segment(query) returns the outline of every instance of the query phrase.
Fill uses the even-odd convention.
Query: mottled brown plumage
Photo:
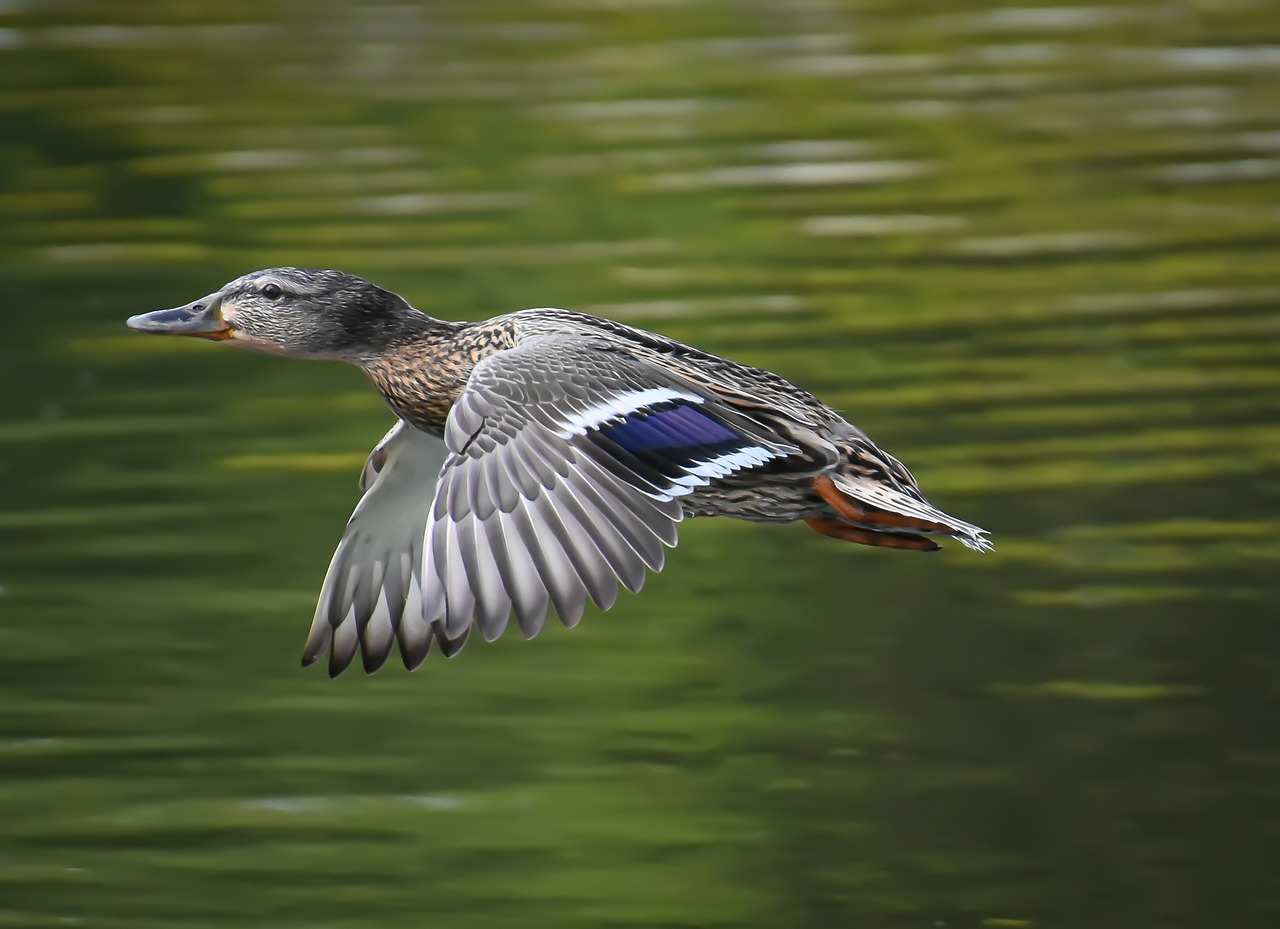
[[[348,361],[362,368],[399,420],[370,456],[360,480],[363,495],[327,573],[303,660],[309,664],[328,651],[330,674],[341,673],[359,653],[366,671],[377,670],[397,644],[406,667],[415,668],[435,641],[446,655],[456,654],[473,630],[493,640],[515,619],[527,637],[539,632],[551,608],[567,626],[577,624],[589,599],[608,610],[622,588],[637,592],[676,541],[676,526],[685,516],[727,516],[759,522],[804,522],[822,535],[873,546],[925,550],[938,548],[931,536],[949,536],[980,552],[991,548],[982,530],[929,505],[909,471],[831,408],[781,377],[621,323],[558,309],[525,310],[473,324],[439,321],[417,311],[396,295],[344,272],[280,268],[255,272],[190,305],[132,318],[129,326],[144,331],[202,336],[274,353]]]

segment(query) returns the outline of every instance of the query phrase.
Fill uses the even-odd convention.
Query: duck
[[[638,593],[650,572],[660,572],[684,518],[718,516],[771,524],[803,523],[824,537],[887,549],[934,551],[943,536],[981,553],[993,549],[986,530],[952,517],[930,503],[907,468],[831,407],[778,374],[733,361],[658,334],[592,315],[555,308],[526,309],[473,323],[432,318],[392,291],[345,271],[278,267],[248,273],[192,303],[129,317],[127,327],[141,333],[202,338],[278,355],[345,362],[360,367],[397,419],[361,469],[359,498],[324,577],[302,661],[310,666],[327,655],[329,676],[338,677],[359,655],[365,673],[378,671],[396,649],[406,669],[417,670],[433,648],[450,658],[475,634],[493,642],[513,620],[527,639],[539,634],[552,611],[569,628],[581,621],[588,601],[610,610],[622,589]]]

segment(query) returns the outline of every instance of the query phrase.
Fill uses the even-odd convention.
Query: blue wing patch
[[[654,451],[670,453],[701,451],[726,451],[725,444],[736,447],[743,443],[743,437],[691,405],[680,403],[635,411],[625,417],[622,422],[602,429],[606,436],[633,454]]]
[[[778,451],[762,446],[758,440],[741,434],[695,404],[682,400],[657,403],[635,410],[599,429],[598,437],[617,448],[646,474],[655,485],[683,493],[690,492],[693,487],[742,469],[758,466],[780,455]]]

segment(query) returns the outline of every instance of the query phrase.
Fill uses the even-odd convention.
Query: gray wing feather
[[[504,584],[511,597],[518,624],[526,638],[531,638],[539,632],[544,625],[549,604],[549,595],[533,556],[521,536],[518,520],[528,518],[521,508],[517,517],[516,511],[500,512],[494,515],[501,528],[502,540],[506,551],[509,574],[504,575]]]
[[[384,467],[390,447],[404,424],[400,421],[397,421],[371,451],[362,470],[359,482],[359,488],[362,494],[368,491],[373,482]]]
[[[440,634],[437,628],[437,638],[441,652],[446,658],[451,658],[457,655],[465,645],[469,637],[470,629],[468,628],[455,638],[447,638]]]
[[[337,676],[351,664],[359,650],[365,670],[375,670],[383,664],[398,640],[406,666],[416,667],[427,656],[433,632],[429,618],[422,617],[419,583],[424,529],[427,523],[432,496],[447,450],[441,440],[400,421],[371,453],[360,478],[364,493],[333,556],[321,590],[315,616],[303,653],[303,664],[313,664],[328,650],[330,675]]]
[[[600,609],[607,610],[616,602],[618,591],[617,579],[609,566],[600,546],[599,538],[609,531],[607,523],[593,528],[575,512],[574,499],[569,482],[565,481],[552,488],[543,498],[549,510],[554,512],[559,521],[559,539],[587,593]]]
[[[594,501],[602,512],[611,516],[613,526],[651,571],[661,571],[665,556],[665,546],[674,547],[676,543],[676,525],[683,517],[678,501],[672,500],[661,503],[621,491],[602,475],[590,459],[579,461],[579,467],[586,479],[574,487]]]
[[[470,550],[463,548],[470,583],[475,596],[475,608],[474,619],[486,641],[493,641],[505,630],[512,607],[498,564],[498,557],[494,549],[500,549],[505,558],[505,547],[500,544],[495,546],[490,536],[490,529],[482,524],[474,514],[460,525],[466,526],[468,538],[461,540],[464,546],[470,544]]]
[[[359,640],[353,609],[346,618],[333,628],[330,646],[328,671],[331,678],[338,676],[350,665],[357,651]]]
[[[470,521],[468,513],[462,521],[449,518],[436,521],[431,534],[434,553],[433,563],[436,569],[439,585],[443,588],[445,605],[444,626],[448,638],[455,638],[469,627],[475,603],[475,596],[471,588],[462,553],[462,541],[460,537],[459,522],[466,528]]]
[[[529,519],[520,529],[532,531],[532,538],[525,533],[525,541],[539,566],[539,576],[547,586],[550,601],[563,624],[571,628],[581,620],[585,606],[586,590],[581,578],[576,573],[569,554],[565,549],[566,538],[548,491],[544,489],[526,509]]]
[[[362,665],[366,673],[372,673],[381,668],[389,656],[395,641],[395,628],[392,621],[389,599],[396,595],[385,587],[380,587],[371,615],[362,632],[361,643]],[[400,603],[401,609],[404,603],[401,599]]]
[[[409,554],[413,567],[398,637],[402,662],[410,670],[414,670],[421,665],[427,656],[434,637],[432,624],[424,618],[421,585],[418,573],[422,546],[420,542]]]
[[[621,529],[613,519],[607,506],[598,505],[599,496],[587,482],[564,482],[563,493],[565,501],[572,509],[580,525],[594,527],[594,541],[614,577],[633,593],[638,592],[643,585],[646,565],[634,548],[628,543]],[[613,585],[613,594],[616,599],[617,587]],[[609,608],[600,603],[602,609]]]

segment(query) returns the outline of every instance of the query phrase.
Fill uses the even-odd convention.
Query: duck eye
[[[268,283],[262,287],[261,294],[270,300],[277,300],[282,297],[283,292],[280,286],[274,283]]]

